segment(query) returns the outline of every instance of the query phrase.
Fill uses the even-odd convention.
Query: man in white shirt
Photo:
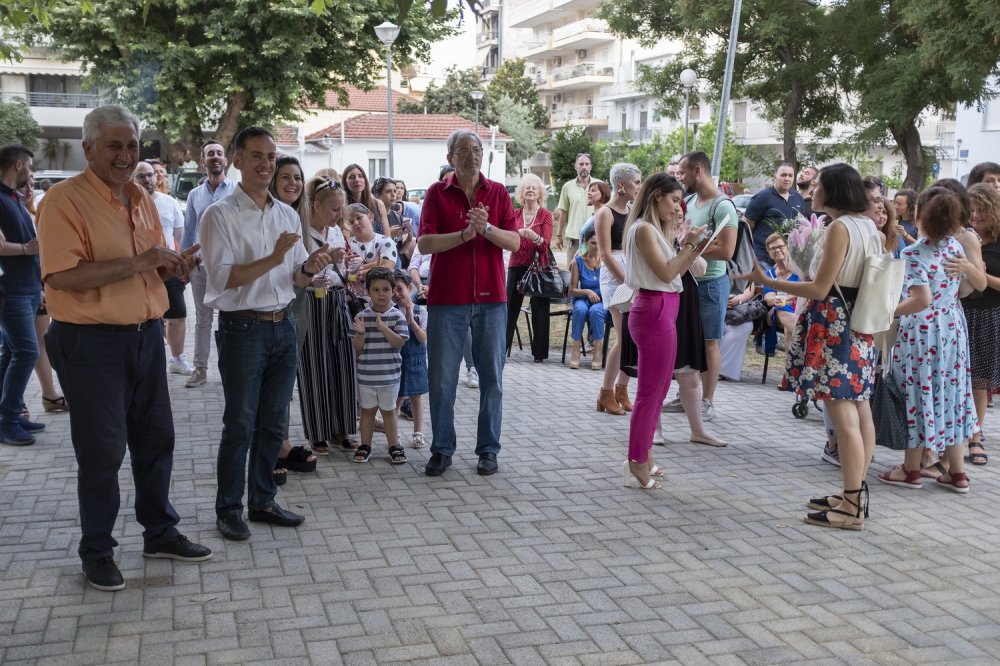
[[[201,163],[207,175],[205,182],[192,190],[187,197],[183,232],[180,248],[184,250],[198,243],[198,230],[201,216],[208,206],[221,200],[233,193],[236,187],[235,183],[226,178],[228,163],[225,148],[214,139],[203,143]],[[207,383],[207,371],[210,349],[214,310],[205,304],[206,274],[204,267],[199,265],[189,274],[196,314],[194,356],[194,369],[185,385],[188,389],[198,387]]]
[[[178,278],[172,278],[164,281],[169,301],[169,308],[164,314],[165,334],[171,354],[168,364],[168,371],[177,374],[190,375],[194,370],[183,351],[186,332],[186,319],[185,284]],[[137,163],[132,179],[151,195],[159,216],[165,243],[169,249],[175,250],[180,241],[184,226],[183,214],[177,201],[172,197],[156,190],[156,175],[153,167],[147,160]]]
[[[202,216],[199,235],[207,278],[205,304],[220,311],[216,336],[220,370],[226,401],[223,417],[224,426],[218,454],[217,528],[226,539],[246,540],[251,534],[242,517],[243,485],[248,485],[248,519],[295,527],[305,518],[280,507],[275,500],[277,489],[272,475],[278,458],[296,374],[297,358],[295,326],[289,307],[294,298],[293,283],[305,288],[331,261],[325,243],[309,256],[300,238],[301,222],[295,210],[271,197],[267,189],[275,171],[276,145],[269,131],[250,126],[235,137],[234,165],[241,173],[241,181],[231,195],[207,208]],[[246,478],[248,452],[250,479]]]

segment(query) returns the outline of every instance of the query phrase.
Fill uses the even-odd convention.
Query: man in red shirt
[[[514,229],[514,212],[508,192],[502,184],[486,179],[480,171],[483,157],[482,143],[476,133],[466,129],[453,131],[447,142],[448,162],[456,171],[430,187],[423,203],[418,247],[421,254],[432,254],[428,297],[428,358],[430,390],[430,411],[434,432],[430,459],[425,468],[426,475],[439,477],[449,465],[456,448],[454,409],[459,370],[467,332],[471,327],[473,356],[480,380],[480,405],[477,434],[478,474],[489,475],[497,471],[496,455],[499,451],[502,411],[502,376],[506,322],[506,295],[503,250],[516,251],[521,239]]]

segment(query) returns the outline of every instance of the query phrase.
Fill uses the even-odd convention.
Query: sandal
[[[402,446],[398,445],[388,447],[388,453],[391,463],[395,465],[407,463],[405,452]]]
[[[287,480],[287,470],[278,464],[275,468],[272,474],[272,477],[276,486],[281,486],[285,484]]]
[[[879,474],[875,477],[882,482],[890,485],[912,489],[922,489],[922,470],[907,470],[901,464],[890,470]],[[898,470],[905,474],[903,479],[895,479],[891,478],[891,474]]]
[[[297,446],[290,449],[287,456],[284,459],[279,457],[277,461],[278,465],[288,470],[298,472],[313,472],[316,468],[317,458],[310,450],[301,446]]]
[[[938,479],[942,475],[948,474],[948,470],[939,459],[932,463],[925,465],[920,468],[920,477],[934,480]]]
[[[64,396],[60,396],[54,399],[51,399],[43,397],[42,402],[43,410],[46,412],[65,412],[69,411],[69,406]]]
[[[350,452],[358,450],[358,443],[350,438],[345,437],[340,443],[340,447],[342,450]]]
[[[855,490],[844,490],[843,502],[854,506],[856,510],[853,514],[839,509],[830,509],[808,514],[804,519],[805,523],[827,527],[860,531],[864,526],[864,519],[868,517],[869,510],[868,491],[867,483],[862,481],[862,488]],[[834,522],[829,519],[830,513],[846,516],[852,520],[841,522]],[[858,503],[849,499],[848,495],[858,495]],[[863,505],[860,503],[862,499],[862,493],[864,497]]]
[[[838,506],[843,500],[843,496],[839,495],[830,495],[825,497],[810,499],[806,506],[807,508],[819,511],[823,511],[832,510],[833,506],[831,500],[837,501]]]
[[[330,451],[330,448],[327,442],[323,441],[319,441],[315,442],[310,442],[310,446],[313,454],[320,455],[328,455]],[[315,469],[315,462],[312,468]],[[303,447],[295,447],[300,449]],[[292,449],[293,451],[296,449]]]
[[[633,478],[635,480],[639,489],[646,490],[653,490],[662,488],[662,483],[656,477],[651,474],[644,485],[631,471],[630,465],[627,459],[623,466],[623,487],[631,487]]]
[[[965,473],[954,473],[949,475],[951,480],[947,481],[943,481],[942,478],[938,478],[935,482],[936,485],[957,493],[964,494],[968,493],[970,490],[970,483],[968,477]],[[965,482],[965,485],[961,486],[956,484]]]
[[[988,456],[985,451],[985,448],[981,442],[969,442],[969,452],[967,459],[972,465],[982,466],[986,465],[988,461]],[[973,452],[971,447],[977,447],[980,452]]]
[[[372,450],[370,445],[366,444],[361,444],[356,448],[354,457],[353,458],[353,462],[358,463],[367,463],[371,456]]]

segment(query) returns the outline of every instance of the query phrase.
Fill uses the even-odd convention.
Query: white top
[[[675,249],[665,239],[659,229],[642,220],[636,220],[629,229],[623,247],[625,247],[625,270],[626,284],[634,289],[644,289],[656,291],[678,293],[684,290],[680,272],[669,284],[660,280],[644,260],[636,244],[636,232],[643,225],[649,226],[653,231],[657,242],[662,252],[668,261],[677,256]]]
[[[310,248],[314,250],[326,243],[330,250],[338,248],[346,249],[346,241],[341,229],[337,226],[331,226],[325,228],[325,238],[324,234],[314,229],[310,229],[311,242]],[[342,281],[334,270],[333,264],[330,264],[316,275],[323,275],[329,279],[331,286],[344,286]],[[343,260],[335,267],[343,274],[345,270],[344,261]]]
[[[199,224],[199,237],[203,262],[207,275],[205,304],[221,311],[253,310],[274,311],[287,307],[294,298],[293,275],[309,256],[301,239],[285,255],[282,263],[247,285],[230,289],[225,288],[233,265],[249,264],[271,254],[281,232],[301,233],[301,221],[295,210],[268,195],[268,200],[264,210],[259,209],[241,187],[237,186],[233,193],[205,209]]]
[[[419,252],[419,249],[415,248],[411,257],[408,270],[416,269],[422,281],[429,279],[429,273],[432,256],[431,254],[424,255]]]
[[[178,202],[173,197],[158,191],[154,191],[152,197],[159,216],[165,238],[169,246],[173,248],[173,233],[175,229],[183,229],[184,225],[184,217]]]
[[[867,256],[882,254],[883,250],[878,229],[868,217],[859,216],[845,216],[838,218],[845,226],[849,234],[849,247],[843,263],[836,278],[836,283],[842,287],[856,288],[860,286],[863,276]]]

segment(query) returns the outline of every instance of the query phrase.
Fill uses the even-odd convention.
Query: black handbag
[[[876,444],[894,450],[904,450],[908,448],[908,429],[906,419],[906,397],[896,380],[894,371],[890,368],[886,371],[877,374],[870,404],[876,433]],[[887,363],[888,359],[883,358],[883,363]]]
[[[770,308],[764,303],[763,298],[758,296],[746,302],[727,309],[725,317],[725,324],[732,326],[738,326],[747,322],[755,320],[765,315]]]
[[[638,360],[639,350],[630,333],[629,326],[629,313],[626,312],[622,314],[622,328],[619,332],[619,337],[621,341],[620,362],[620,370],[629,377],[638,378]]]
[[[517,289],[523,296],[559,300],[564,298],[566,287],[554,256],[549,247],[545,245],[543,258],[542,249],[537,247],[534,260],[529,266],[525,274],[518,283]]]

